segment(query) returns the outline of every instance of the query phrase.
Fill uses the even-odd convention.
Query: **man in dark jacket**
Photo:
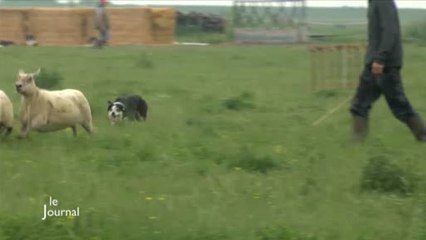
[[[408,126],[418,141],[426,141],[426,128],[421,119],[413,109],[404,93],[400,72],[403,64],[402,57],[403,53],[401,39],[400,27],[398,13],[394,0],[368,0],[368,47],[365,59],[365,67],[360,77],[360,81],[350,109],[353,119],[353,124],[352,129],[355,140],[362,140],[366,137],[368,130],[368,114],[371,107],[376,100],[383,94],[394,116]]]

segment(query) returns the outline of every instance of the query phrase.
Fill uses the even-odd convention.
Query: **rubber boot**
[[[407,126],[409,127],[411,131],[418,141],[422,142],[426,142],[426,128],[422,120],[419,116],[413,116],[415,117],[410,117],[406,122]]]
[[[365,118],[357,115],[352,115],[352,136],[353,140],[357,142],[361,142],[364,141],[368,133],[368,119]]]

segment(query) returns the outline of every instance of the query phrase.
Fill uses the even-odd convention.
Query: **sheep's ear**
[[[24,70],[23,69],[19,69],[18,72],[19,77],[20,76],[25,74]]]
[[[33,73],[33,76],[38,76],[40,74],[41,70],[39,67],[36,72]]]

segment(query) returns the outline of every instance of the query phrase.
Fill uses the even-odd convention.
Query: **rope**
[[[312,123],[312,126],[316,126],[320,124],[322,122],[331,116],[332,114],[336,112],[345,105],[352,99],[352,96],[351,96],[347,98],[339,104],[333,108],[331,109],[322,116],[319,119]]]

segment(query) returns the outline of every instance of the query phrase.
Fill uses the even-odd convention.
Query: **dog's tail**
[[[147,101],[142,100],[142,102],[141,100],[137,106],[137,110],[140,115],[143,119],[145,122],[147,118],[148,108],[148,106],[146,102]]]

